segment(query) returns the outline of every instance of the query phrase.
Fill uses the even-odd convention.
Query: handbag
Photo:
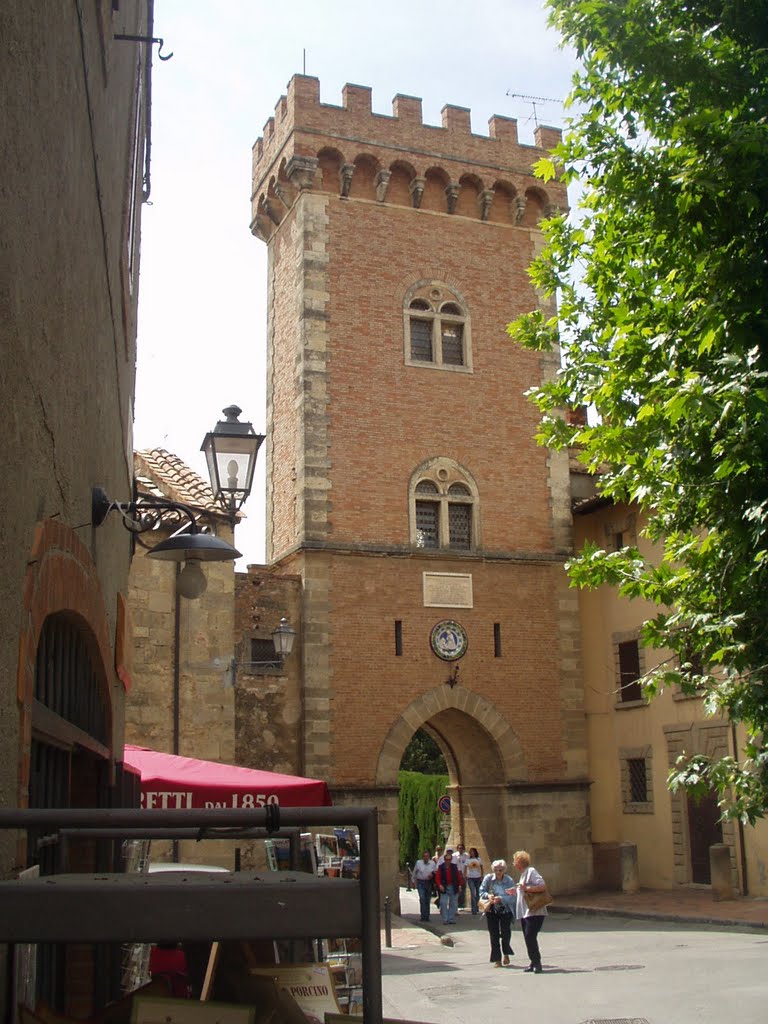
[[[489,912],[493,905],[489,897],[485,896],[479,899],[478,905],[480,912],[485,913]]]
[[[546,886],[544,890],[539,892],[525,892],[524,894],[529,912],[534,913],[553,903],[553,897]]]

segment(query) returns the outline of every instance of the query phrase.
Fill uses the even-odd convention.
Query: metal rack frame
[[[376,807],[286,808],[279,811],[274,807],[248,810],[51,809],[0,810],[0,829],[41,829],[70,838],[135,838],[147,832],[191,830],[196,838],[249,838],[248,831],[276,835],[282,827],[357,826],[361,842],[361,880],[314,877],[301,872],[178,875],[174,873],[149,875],[77,873],[0,881],[0,942],[104,942],[239,939],[360,938],[362,942],[363,1017],[367,1024],[382,1024],[381,947],[379,913],[378,824]]]

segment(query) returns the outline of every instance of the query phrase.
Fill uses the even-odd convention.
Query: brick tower
[[[538,302],[525,271],[541,242],[539,220],[568,201],[559,182],[542,188],[531,168],[560,137],[556,129],[537,127],[534,147],[518,143],[516,121],[493,116],[488,137],[472,134],[468,109],[446,105],[441,128],[423,124],[420,99],[397,95],[391,117],[372,113],[370,88],[346,85],[341,106],[321,104],[317,79],[296,75],[253,149],[252,231],[269,246],[268,407],[268,555],[270,570],[302,580],[301,675],[294,748],[302,752],[294,769],[329,780],[336,803],[377,803],[380,811],[384,892],[397,891],[397,773],[402,755],[416,729],[423,728],[439,743],[450,769],[451,839],[479,847],[486,863],[523,845],[559,891],[587,883],[591,873],[585,730],[576,595],[568,587],[562,563],[572,549],[568,458],[536,446],[537,413],[523,393],[555,369],[558,357],[522,351],[505,334],[506,323]]]

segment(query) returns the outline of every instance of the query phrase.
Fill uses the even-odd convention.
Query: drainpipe
[[[745,896],[749,895],[749,890],[747,874],[747,861],[745,847],[745,836],[744,827],[740,818],[738,824],[740,860],[742,883],[742,895]],[[734,759],[737,760],[738,752],[736,730],[735,722],[731,722],[731,733]]]

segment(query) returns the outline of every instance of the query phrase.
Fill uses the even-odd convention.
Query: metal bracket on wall
[[[123,34],[115,34],[113,38],[116,40],[140,42],[146,42],[152,44],[158,44],[158,51],[157,56],[162,61],[167,61],[173,57],[173,52],[164,56],[161,53],[164,43],[163,38],[137,35]]]

